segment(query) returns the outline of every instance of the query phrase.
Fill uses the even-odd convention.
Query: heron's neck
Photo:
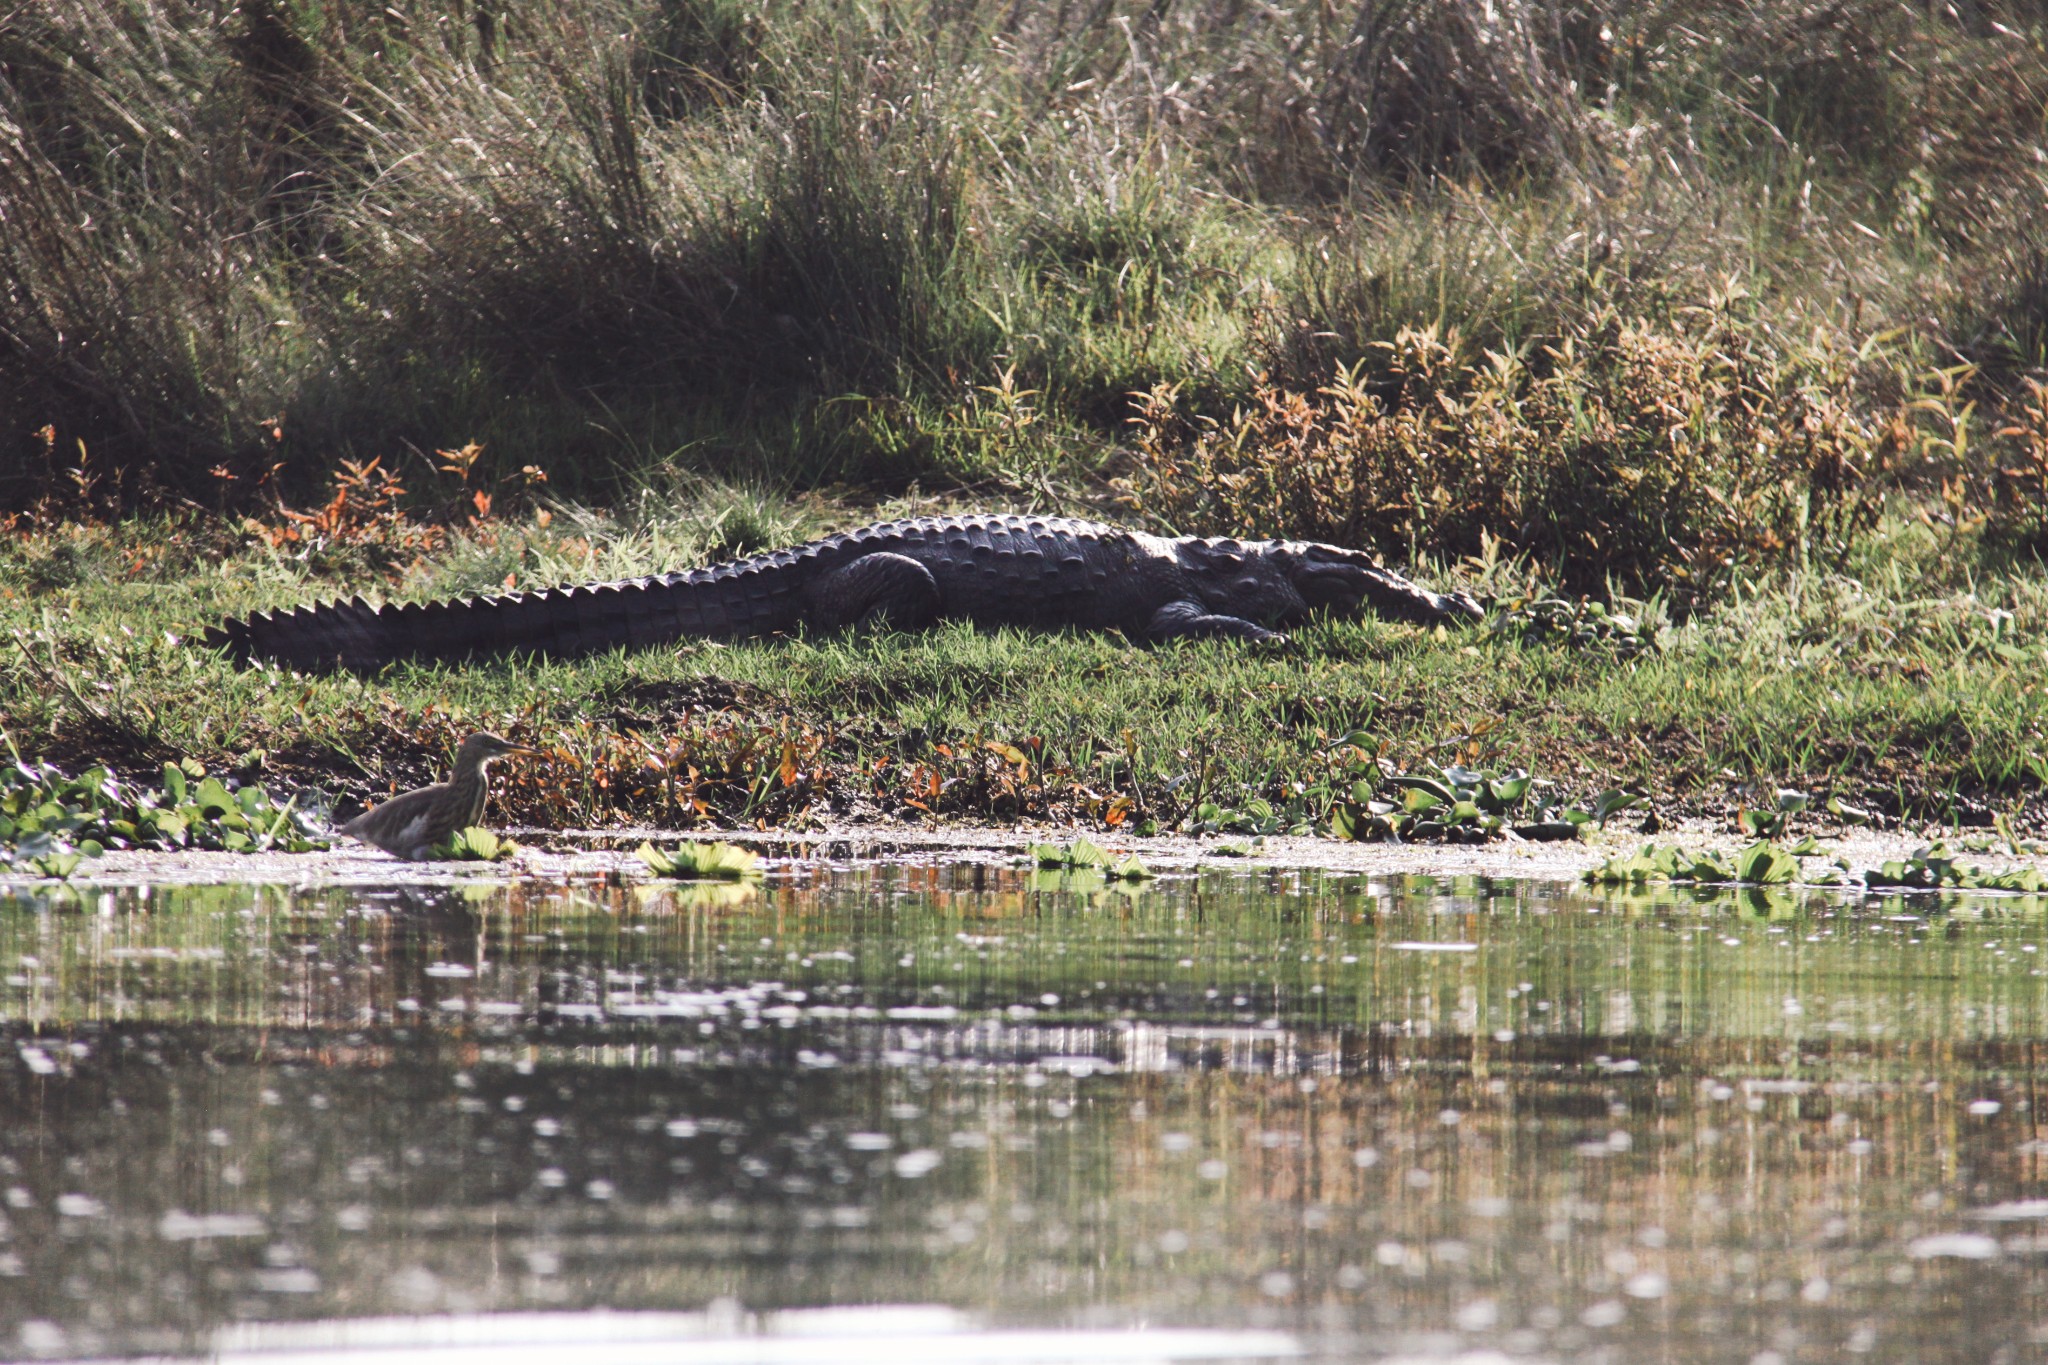
[[[475,824],[481,818],[487,797],[487,783],[486,768],[491,759],[485,758],[471,762],[459,764],[448,784],[451,796],[459,808],[467,812],[463,825]]]

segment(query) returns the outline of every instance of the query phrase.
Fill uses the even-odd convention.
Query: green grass
[[[1224,419],[1261,373],[1308,391],[1408,326],[1459,334],[1463,361],[1512,350],[1531,362],[1609,316],[1664,332],[1716,298],[1750,296],[1741,351],[1765,363],[1835,375],[1824,394],[1882,425],[1930,367],[1968,362],[1985,420],[2043,360],[2048,315],[2039,214],[2043,19],[2021,5],[1931,15],[1907,0],[1767,1],[1708,10],[1672,3],[1274,4],[1015,6],[858,0],[564,0],[502,23],[494,11],[401,0],[372,13],[328,0],[190,6],[182,0],[58,0],[0,18],[0,450],[0,507],[59,515],[189,506],[245,511],[316,498],[342,460],[384,460],[417,510],[461,493],[431,453],[480,442],[482,487],[544,468],[559,495],[612,504],[652,476],[749,477],[779,490],[977,485],[1026,494],[1118,476],[1131,394],[1173,384],[1205,415]],[[1952,454],[1981,483],[1998,461]]]
[[[1572,798],[1621,785],[1722,817],[1780,785],[1933,821],[2033,807],[2048,777],[2048,576],[2036,568],[1976,581],[1972,555],[1918,524],[1895,519],[1864,574],[1779,574],[1673,625],[1658,604],[1617,603],[1639,618],[1643,650],[1495,626],[1444,634],[1379,621],[1315,623],[1282,652],[1207,643],[1147,651],[1113,636],[976,631],[956,624],[921,633],[684,645],[572,662],[511,661],[456,668],[397,667],[372,680],[232,669],[190,642],[219,616],[377,581],[358,566],[316,575],[255,539],[223,554],[177,526],[73,527],[10,542],[0,565],[0,722],[21,753],[81,768],[91,759],[146,777],[168,759],[193,758],[213,769],[360,798],[427,780],[469,728],[489,727],[548,750],[546,759],[503,766],[501,817],[545,825],[778,823],[926,817],[1182,826],[1199,803],[1296,802],[1313,818],[1364,749],[1401,767],[1456,760],[1526,767]],[[400,594],[488,587],[512,571],[522,583],[637,572],[692,562],[729,524],[714,513],[655,532],[611,517],[563,511],[547,527],[468,534],[400,575]],[[1516,600],[1527,568],[1468,564],[1448,574]]]
[[[1936,816],[2032,798],[2044,780],[2039,698],[2048,500],[2048,239],[2040,224],[2048,28],[2035,8],[1998,4],[1936,14],[1906,0],[1609,3],[1063,4],[561,0],[502,23],[496,9],[399,0],[373,13],[331,0],[55,0],[0,17],[0,622],[0,721],[28,755],[149,770],[168,757],[324,781],[357,796],[425,778],[467,724],[510,726],[555,752],[511,782],[510,810],[537,821],[790,820],[848,814],[1180,820],[1194,799],[1309,801],[1349,762],[1331,740],[1361,728],[1399,765],[1457,756],[1724,804],[1748,784],[1838,785],[1864,801]],[[968,505],[1107,511],[1153,527],[1362,541],[1510,597],[1539,577],[1581,593],[1664,592],[1665,644],[1642,654],[1525,631],[1443,638],[1373,623],[1308,629],[1288,656],[1007,634],[784,642],[350,681],[231,673],[183,644],[221,615],[359,588],[427,596],[684,567],[899,509]]]

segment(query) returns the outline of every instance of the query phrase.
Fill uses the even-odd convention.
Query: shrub
[[[934,481],[1036,488],[1092,475],[1122,421],[1126,393],[1168,383],[1220,410],[1257,367],[1306,394],[1409,327],[1532,360],[1611,312],[1647,319],[1733,274],[1797,319],[1823,318],[1853,338],[1896,333],[1919,366],[1966,358],[2006,394],[2041,360],[2044,335],[2038,152],[2048,96],[2048,28],[2036,7],[2000,0],[1937,11],[1907,0],[1387,0],[1006,5],[928,0],[565,0],[511,7],[424,0],[48,0],[0,8],[0,508],[304,505],[342,460],[403,475],[409,496],[438,506],[455,494],[428,452],[482,445],[481,485],[540,465],[563,496],[609,502],[660,465],[780,487]]]
[[[1479,553],[1489,535],[1556,565],[1566,585],[1590,589],[1611,578],[1632,590],[1665,589],[1688,601],[1717,593],[1737,566],[1838,558],[1878,514],[1901,438],[1856,416],[1840,354],[1822,348],[1794,357],[1776,351],[1723,300],[1690,315],[1690,326],[1660,327],[1603,313],[1532,356],[1491,351],[1467,360],[1457,334],[1405,328],[1369,362],[1345,369],[1312,394],[1260,380],[1248,402],[1220,420],[1188,413],[1168,386],[1140,398],[1129,497],[1137,508],[1180,529],[1394,547],[1409,557]]]
[[[1999,440],[2011,443],[2000,450],[2001,459],[1994,457],[1994,485],[1987,528],[1987,539],[1994,550],[2048,560],[2048,385],[2037,379],[2026,380],[2031,402],[2013,413],[2014,421],[1994,433]]]

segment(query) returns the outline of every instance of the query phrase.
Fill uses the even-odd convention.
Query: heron
[[[481,822],[488,795],[486,768],[496,759],[516,755],[533,755],[539,751],[515,744],[491,732],[476,732],[465,739],[458,750],[450,779],[394,796],[342,825],[339,832],[408,860],[423,860],[455,833]]]

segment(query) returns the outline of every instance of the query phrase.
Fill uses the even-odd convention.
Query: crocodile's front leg
[[[1161,607],[1150,619],[1144,633],[1145,639],[1155,644],[1177,639],[1238,639],[1259,642],[1284,642],[1286,637],[1240,617],[1212,613],[1201,603],[1190,600],[1178,600]]]
[[[916,630],[936,622],[943,608],[943,597],[929,568],[918,560],[896,553],[879,551],[860,556],[820,577],[805,589],[809,621],[823,630],[884,625],[900,630]]]

